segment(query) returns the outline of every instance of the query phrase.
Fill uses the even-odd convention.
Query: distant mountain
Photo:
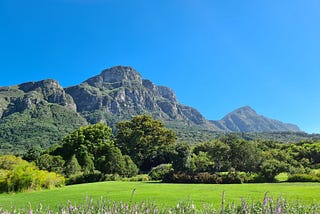
[[[209,121],[196,109],[179,103],[175,93],[169,88],[165,86],[157,86],[149,80],[143,79],[139,73],[131,67],[123,66],[118,66],[104,70],[99,74],[75,86],[64,88],[55,80],[49,79],[36,82],[30,82],[8,87],[0,87],[0,153],[20,152],[34,146],[48,147],[53,144],[60,142],[62,137],[81,126],[92,123],[104,122],[114,128],[115,124],[121,120],[130,119],[134,116],[142,114],[147,114],[164,122],[167,127],[174,129],[177,133],[180,141],[192,142],[192,143],[208,141],[219,136],[225,132],[258,132],[281,131],[300,131],[296,125],[288,124],[259,115],[249,107],[243,107],[232,112],[219,121]]]
[[[292,131],[297,132],[301,131],[299,127],[293,124],[284,123],[280,121],[268,118],[264,116],[257,114],[255,110],[248,106],[246,106],[235,110],[224,117],[220,120],[216,121],[209,121],[213,124],[220,129],[225,131],[236,132],[263,132],[286,131]]]
[[[19,85],[7,87],[0,87],[0,152],[4,153],[9,151],[18,153],[36,145],[43,147],[47,147],[60,141],[63,136],[81,126],[87,124],[87,121],[76,112],[76,106],[71,96],[67,94],[57,81],[49,79],[44,81],[24,83]]]
[[[173,126],[197,126],[212,130],[217,130],[200,112],[193,108],[179,103],[174,93],[170,88],[163,86],[158,86],[154,84],[149,80],[143,79],[139,73],[131,67],[117,66],[103,71],[100,75],[95,76],[78,85],[64,89],[66,92],[71,95],[77,107],[77,111],[81,114],[91,123],[95,123],[101,121],[108,123],[109,125],[120,120],[133,118],[131,116],[142,114],[148,114]]]

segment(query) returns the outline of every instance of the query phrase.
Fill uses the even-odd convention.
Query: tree
[[[102,123],[80,127],[79,129],[63,138],[62,142],[63,144],[61,150],[63,154],[62,155],[65,160],[69,160],[76,150],[80,153],[85,151],[95,157],[95,155],[101,146],[108,145],[113,145],[113,136],[112,131],[110,127]],[[78,160],[81,165],[78,155],[80,154],[76,154]]]
[[[84,174],[93,174],[95,169],[105,174],[118,174],[122,176],[126,176],[135,174],[135,166],[131,164],[132,160],[128,157],[123,156],[120,149],[116,147],[113,140],[113,136],[111,128],[104,124],[100,123],[99,124],[91,125],[80,128],[63,139],[63,145],[57,148],[53,153],[63,155],[68,162],[65,166],[66,167],[65,171],[68,176],[72,175],[74,173],[78,173],[79,166],[80,164],[81,170]],[[128,166],[130,170],[126,169]]]
[[[185,172],[190,170],[191,153],[191,149],[189,144],[184,142],[182,143],[178,143],[175,145],[171,155],[172,164],[172,168],[177,172]]]
[[[287,172],[289,167],[288,164],[285,163],[275,159],[271,159],[263,162],[260,167],[260,174],[269,182],[273,182],[275,178],[275,176],[282,172]]]
[[[64,170],[64,166],[65,162],[61,156],[54,156],[47,154],[43,154],[35,161],[37,166],[42,170],[45,170],[62,174]]]
[[[205,152],[200,151],[198,154],[193,153],[191,157],[191,165],[192,171],[197,173],[200,172],[205,172],[212,171],[212,170],[214,163],[214,162],[210,160],[207,153]]]
[[[201,152],[206,152],[210,160],[214,162],[213,170],[217,171],[227,171],[230,167],[230,158],[229,160],[230,152],[230,147],[226,144],[222,142],[219,140],[213,140],[213,141],[202,143],[195,146],[193,151],[195,154],[199,154]]]
[[[262,157],[261,151],[258,147],[257,143],[252,141],[248,141],[237,137],[236,135],[232,134],[222,137],[221,141],[226,144],[230,147],[229,158],[232,167],[239,171],[252,172],[256,172],[258,169],[258,167],[261,162],[261,155]]]
[[[154,120],[149,116],[145,115],[141,115],[135,117],[130,121],[121,122],[117,124],[116,141],[115,139],[116,146],[120,148],[123,154],[129,155],[138,167],[143,171],[149,170],[156,164],[152,164],[152,160],[156,159],[157,151],[170,145],[174,143],[176,139],[176,135],[175,132],[164,127],[164,125],[161,121]],[[156,163],[157,166],[160,163]]]
[[[64,174],[69,177],[69,176],[74,175],[80,174],[81,172],[81,167],[78,162],[78,161],[75,155],[71,155],[73,156],[67,161],[66,161],[64,169]]]

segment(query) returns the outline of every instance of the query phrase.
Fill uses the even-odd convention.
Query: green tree
[[[235,135],[234,134],[230,134],[221,139],[221,141],[229,146],[230,148],[229,156],[228,157],[232,167],[239,171],[251,172],[255,172],[257,171],[262,159],[262,151],[258,148],[258,144],[257,143],[253,141],[249,141],[239,138]]]
[[[191,167],[192,171],[197,173],[200,172],[208,172],[212,171],[214,164],[214,162],[210,160],[210,159],[207,153],[205,152],[200,151],[198,154],[193,153],[191,157]]]
[[[67,176],[76,175],[81,173],[81,166],[79,164],[77,159],[75,155],[72,155],[72,156],[69,160],[65,162],[64,173]]]
[[[176,139],[176,135],[175,132],[164,127],[164,125],[161,121],[153,120],[150,116],[144,115],[134,117],[131,121],[127,121],[121,122],[117,124],[116,141],[116,146],[120,148],[123,154],[130,156],[140,169],[144,171],[149,170],[156,165],[152,163],[152,160],[156,159],[157,153],[158,150],[166,147],[174,143]],[[160,163],[156,163],[157,166]]]
[[[177,172],[185,172],[190,170],[191,156],[191,148],[189,144],[184,142],[180,142],[175,145],[173,150],[171,154],[172,166],[173,170]]]
[[[64,170],[64,166],[65,162],[61,156],[54,156],[47,154],[43,154],[35,161],[37,166],[42,170],[45,170],[62,174]]]
[[[113,144],[113,136],[112,131],[110,127],[102,123],[80,127],[79,129],[63,138],[62,142],[63,144],[62,149],[63,153],[62,155],[66,161],[73,155],[75,150],[78,150],[82,146],[81,152],[83,149],[94,156],[100,147],[106,144]],[[80,162],[78,158],[79,164]]]
[[[230,156],[230,147],[226,144],[222,142],[219,140],[214,140],[209,142],[201,143],[195,146],[193,151],[195,154],[199,154],[199,152],[206,152],[210,160],[214,162],[214,166],[213,167],[215,171],[227,171],[230,167],[231,164],[229,156]]]
[[[260,174],[269,182],[273,182],[275,178],[275,176],[282,172],[287,172],[289,167],[288,164],[285,163],[275,159],[271,159],[263,162],[260,167]]]

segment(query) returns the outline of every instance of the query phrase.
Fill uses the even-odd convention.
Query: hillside
[[[180,104],[177,99],[173,91],[169,88],[165,86],[158,86],[154,84],[149,80],[143,79],[139,73],[131,67],[119,66],[104,70],[101,74],[93,77],[76,86],[65,88],[66,92],[71,95],[77,106],[77,111],[87,119],[91,123],[102,121],[112,126],[114,122],[125,119],[129,119],[133,116],[141,114],[148,114],[153,116],[153,118],[161,120],[167,124],[173,126],[196,126],[214,131],[219,130],[213,125],[197,110],[191,107]]]
[[[248,106],[246,106],[235,110],[224,117],[218,121],[209,121],[213,124],[220,129],[224,131],[235,132],[266,132],[283,131],[287,131],[300,132],[301,131],[299,127],[293,124],[284,123],[280,121],[273,119],[268,118],[264,116],[257,114],[255,110]]]
[[[37,82],[31,82],[9,87],[0,87],[0,153],[15,152],[21,152],[35,145],[46,147],[59,142],[63,136],[72,131],[80,126],[87,124],[86,120],[79,115],[76,111],[76,107],[71,96],[67,94],[57,81],[49,79]]]
[[[104,122],[114,128],[117,122],[131,118],[136,115],[145,114],[151,115],[155,119],[163,121],[167,127],[174,129],[178,135],[178,140],[193,143],[207,141],[220,136],[226,132],[257,132],[261,134],[249,136],[264,136],[268,139],[273,136],[265,132],[274,132],[285,131],[298,137],[290,137],[290,139],[301,139],[298,134],[293,133],[301,130],[295,125],[287,124],[259,115],[249,107],[244,107],[231,112],[219,121],[209,121],[196,109],[179,103],[175,93],[168,87],[155,85],[152,81],[144,79],[137,71],[130,67],[124,66],[118,66],[104,70],[99,74],[75,86],[64,88],[55,80],[49,79],[36,82],[29,82],[7,87],[0,87],[0,153],[15,152],[20,152],[34,146],[46,147],[59,142],[63,136],[83,125]],[[303,139],[308,138],[304,134]]]

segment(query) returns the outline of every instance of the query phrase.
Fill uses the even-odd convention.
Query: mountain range
[[[25,149],[36,145],[47,147],[60,141],[63,136],[81,126],[100,122],[104,122],[114,128],[118,121],[129,119],[136,115],[147,114],[162,121],[169,127],[177,131],[179,137],[184,140],[201,133],[236,132],[267,132],[282,131],[299,132],[300,130],[298,126],[281,122],[258,114],[249,106],[242,107],[230,113],[218,121],[208,120],[195,108],[179,103],[175,93],[168,87],[155,85],[149,80],[143,79],[139,73],[131,67],[125,66],[116,66],[102,71],[99,75],[92,77],[78,85],[64,88],[56,80],[50,79],[34,82],[28,82],[13,86],[0,87],[0,151],[12,151]],[[196,140],[203,141],[201,136]]]

